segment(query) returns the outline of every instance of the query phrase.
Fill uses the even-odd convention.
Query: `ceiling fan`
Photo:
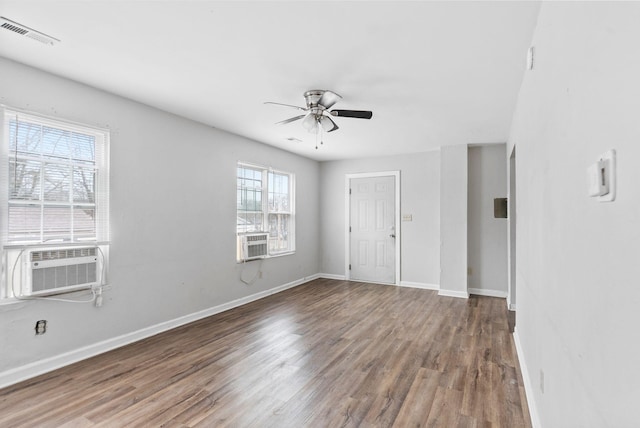
[[[342,110],[340,109],[328,110],[343,97],[331,91],[325,90],[309,90],[304,93],[304,97],[306,101],[306,108],[292,105],[273,102],[265,102],[265,104],[279,105],[294,108],[305,113],[276,123],[278,124],[287,124],[298,120],[302,120],[302,126],[309,132],[313,132],[317,135],[323,131],[328,132],[332,132],[340,128],[338,126],[331,117],[345,117],[365,119],[372,119],[372,111],[352,110]]]

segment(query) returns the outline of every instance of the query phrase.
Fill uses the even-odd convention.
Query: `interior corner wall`
[[[338,278],[345,276],[345,174],[387,171],[400,171],[401,195],[401,215],[411,215],[413,220],[401,222],[401,284],[429,288],[437,288],[439,277],[440,251],[439,247],[440,199],[439,173],[440,169],[440,156],[438,150],[415,154],[362,159],[321,162],[321,169],[321,273]]]
[[[490,144],[492,145],[470,146],[468,152],[468,285],[470,294],[487,295],[497,297],[507,297],[507,237],[508,227],[507,218],[494,218],[494,198],[507,198],[507,177],[506,144]]]
[[[516,338],[533,420],[538,427],[630,427],[639,425],[636,407],[640,399],[640,344],[638,332],[638,308],[640,304],[640,138],[640,55],[637,44],[640,39],[640,2],[543,2],[532,44],[536,48],[534,69],[525,73],[513,121],[509,144],[517,147],[517,287]],[[617,152],[616,199],[612,202],[599,202],[587,195],[587,168],[611,148]]]
[[[317,162],[234,135],[5,59],[0,57],[0,104],[111,130],[110,180],[111,236],[109,281],[112,288],[105,292],[103,307],[39,300],[0,305],[0,375],[115,338],[222,305],[312,277],[319,272],[319,166]],[[236,167],[239,160],[268,166],[294,173],[296,177],[296,254],[263,260],[261,278],[251,285],[242,284],[239,276],[252,277],[258,263],[236,264]],[[46,335],[34,336],[34,324],[39,319],[49,320]]]
[[[467,282],[467,224],[468,152],[467,145],[443,146],[440,152],[440,193],[441,197],[440,206],[440,294],[458,297],[468,297]]]

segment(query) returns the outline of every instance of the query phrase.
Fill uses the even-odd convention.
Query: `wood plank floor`
[[[318,280],[0,390],[0,427],[160,427],[422,427],[530,427],[530,420],[513,342],[508,330],[505,299],[472,296],[469,300],[437,296],[435,291],[330,280]]]

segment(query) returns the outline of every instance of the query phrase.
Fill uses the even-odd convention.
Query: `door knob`
[[[388,235],[392,238],[396,238],[396,236],[397,235],[393,234]]]

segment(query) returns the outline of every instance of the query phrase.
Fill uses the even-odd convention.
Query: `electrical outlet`
[[[544,371],[542,370],[540,370],[540,389],[542,393],[543,395],[544,393]]]
[[[35,329],[36,335],[41,335],[45,333],[46,333],[47,320],[39,320],[36,322]]]

